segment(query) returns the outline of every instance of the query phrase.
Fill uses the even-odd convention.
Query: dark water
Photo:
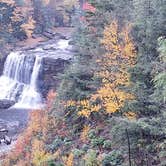
[[[11,144],[7,145],[8,144],[2,143],[0,145],[0,158],[4,153],[6,154],[11,151],[11,150],[14,146],[16,141],[19,136],[24,130],[27,124],[28,120],[28,118],[30,110],[26,109],[9,109],[7,110],[0,110],[0,130],[3,129],[9,130],[8,131],[7,133],[1,132],[0,133],[0,140],[3,140],[4,136],[4,135],[9,136],[7,137],[11,139]]]
[[[27,125],[29,113],[31,111],[27,109],[9,109],[7,110],[0,110],[0,129],[4,128],[8,130],[8,134],[11,136],[17,134],[19,134],[25,127]]]
[[[6,121],[18,121],[22,124],[23,124],[27,123],[28,117],[28,113],[31,111],[27,109],[8,109],[6,110],[0,110],[0,119],[2,119]]]

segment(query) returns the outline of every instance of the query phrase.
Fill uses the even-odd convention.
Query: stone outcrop
[[[15,101],[8,100],[6,99],[2,99],[4,100],[0,100],[0,109],[8,109],[9,108],[15,104]]]
[[[60,81],[59,77],[58,77],[60,73],[63,73],[65,68],[69,65],[70,61],[69,60],[59,59],[61,58],[55,59],[49,57],[45,57],[44,59],[43,57],[43,66],[42,73],[40,73],[39,81],[38,82],[40,90],[40,91],[44,97],[44,98],[46,97],[48,92],[50,89],[54,89],[55,90],[58,85],[58,84]]]
[[[7,56],[9,53],[9,51],[5,51],[1,50],[0,57],[0,75],[2,75],[5,61]]]

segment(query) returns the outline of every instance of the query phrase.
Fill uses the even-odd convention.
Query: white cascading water
[[[31,55],[25,55],[24,53],[18,52],[13,52],[8,55],[4,67],[3,75],[0,78],[0,99],[6,99],[10,100],[17,101],[17,102],[14,107],[23,108],[38,108],[41,103],[41,97],[37,90],[37,81],[39,72],[41,65],[41,61],[42,61],[41,57],[35,57]]]
[[[16,103],[14,107],[17,108],[40,108],[42,106],[42,102],[40,93],[37,90],[37,85],[38,75],[40,70],[42,58],[37,56],[36,57],[34,65],[33,70],[31,77],[30,84],[24,87],[21,97],[18,103]]]
[[[3,74],[0,78],[0,100],[3,99],[11,100],[16,102],[16,104],[12,107],[17,108],[24,108],[33,109],[40,108],[44,106],[43,103],[42,98],[39,92],[38,91],[37,83],[40,70],[42,66],[41,67],[42,62],[42,58],[47,57],[55,58],[56,59],[60,58],[65,59],[69,59],[72,57],[71,56],[67,49],[68,49],[69,45],[69,40],[58,40],[60,41],[50,44],[43,45],[50,48],[57,48],[53,50],[46,49],[48,50],[43,49],[43,47],[38,47],[35,49],[30,50],[26,53],[22,51],[12,52],[8,55],[5,63],[4,68]]]

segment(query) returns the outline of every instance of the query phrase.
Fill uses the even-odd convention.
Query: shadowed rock
[[[0,102],[0,109],[7,109],[14,105],[15,103],[15,101],[5,99],[1,99]]]

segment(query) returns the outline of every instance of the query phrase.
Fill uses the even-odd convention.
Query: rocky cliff
[[[43,69],[41,75],[40,73],[39,81],[39,85],[40,91],[45,98],[47,94],[50,89],[52,89],[56,90],[56,86],[57,87],[59,82],[60,82],[59,74],[63,73],[65,68],[67,67],[70,62],[70,60],[66,60],[58,58],[59,59],[53,59],[49,57],[45,57],[43,60]]]

